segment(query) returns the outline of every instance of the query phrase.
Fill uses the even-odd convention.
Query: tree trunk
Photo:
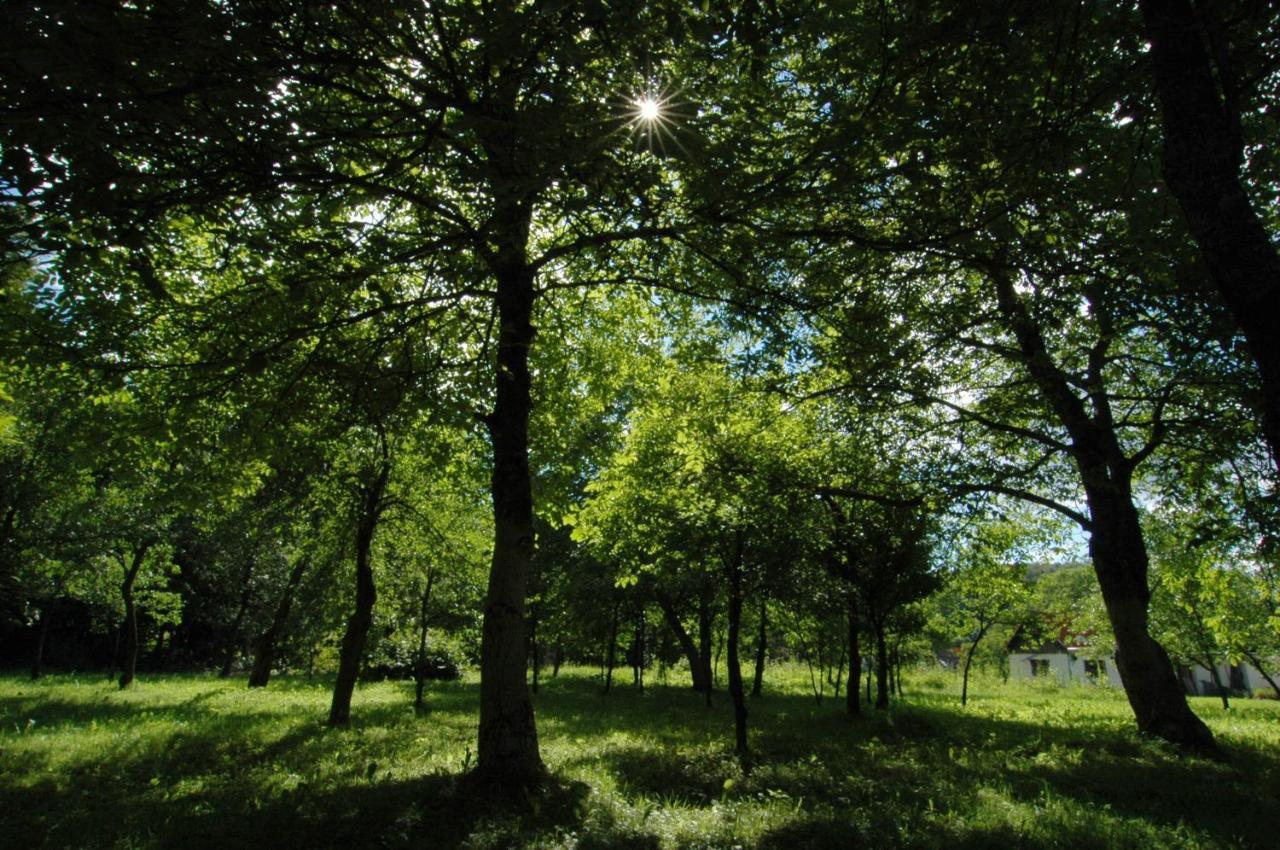
[[[747,727],[747,708],[738,652],[743,599],[741,565],[741,544],[739,540],[733,561],[730,567],[730,592],[728,613],[727,646],[728,686],[734,709],[735,731],[735,749],[740,758],[748,754]]]
[[[139,640],[137,614],[133,593],[135,582],[151,543],[144,543],[135,547],[131,561],[127,567],[121,586],[121,592],[125,610],[124,622],[121,627],[121,672],[119,680],[119,689],[127,689],[135,679]]]
[[[1280,687],[1264,668],[1260,660],[1253,653],[1245,652],[1245,656],[1259,673],[1268,683],[1276,695],[1276,698],[1280,699]]]
[[[31,676],[32,681],[38,680],[42,676],[43,658],[49,627],[51,614],[52,600],[41,609],[39,627],[32,659]]]
[[[564,652],[562,644],[556,644],[552,656],[552,671],[551,675],[554,680],[556,678],[564,660]]]
[[[351,699],[359,673],[376,598],[376,589],[370,560],[373,538],[384,507],[384,496],[390,469],[385,436],[380,434],[382,457],[371,481],[363,488],[361,512],[357,526],[356,545],[356,588],[355,607],[348,621],[341,645],[338,672],[334,687],[328,724],[335,727],[344,727],[349,724]]]
[[[425,691],[429,619],[429,606],[432,593],[435,575],[435,570],[429,570],[425,588],[422,594],[419,616],[419,638],[415,668],[415,712],[420,713],[425,710]]]
[[[666,623],[674,635],[689,664],[693,690],[701,692],[709,690],[710,684],[704,659],[675,609],[674,602],[668,594],[659,591],[655,593],[655,598]]]
[[[1117,668],[1140,731],[1202,752],[1217,753],[1210,730],[1191,710],[1166,652],[1149,634],[1148,608],[1149,602],[1148,561],[1137,512],[1127,494],[1118,496],[1087,487],[1086,496],[1093,521],[1089,547],[1105,605],[1115,635]]]
[[[539,687],[541,660],[540,648],[538,641],[538,620],[537,607],[533,606],[527,619],[528,648],[530,664],[532,668],[531,693],[537,694]]]
[[[883,622],[873,618],[872,623],[876,646],[876,697],[874,707],[878,710],[887,710],[889,706],[888,671],[888,662],[887,645],[885,637],[885,628]]]
[[[706,588],[699,596],[699,636],[700,658],[702,669],[702,677],[705,684],[705,704],[709,707],[712,703],[712,694],[714,690],[713,662],[712,657],[714,636],[713,629],[714,619],[713,596],[714,591],[710,588]]]
[[[524,259],[531,215],[531,201],[499,198],[493,217],[504,242],[496,268],[498,327],[495,404],[487,420],[494,458],[491,482],[495,537],[483,622],[481,657],[480,715],[476,773],[484,782],[517,787],[539,784],[546,772],[540,757],[533,706],[526,680],[524,606],[534,546],[532,482],[529,468],[528,427],[531,404],[531,377],[528,365],[529,348],[533,340],[534,276]]]
[[[639,690],[643,692],[644,684],[644,660],[646,648],[645,643],[646,638],[645,627],[645,615],[643,605],[638,613],[633,636],[634,653],[633,662],[633,677],[634,683]]]
[[[1234,79],[1224,60],[1215,62],[1207,46],[1203,13],[1212,14],[1212,3],[1198,10],[1191,0],[1138,0],[1151,49],[1150,63],[1163,116],[1165,182],[1180,206],[1203,257],[1207,271],[1240,329],[1261,376],[1263,432],[1271,446],[1273,461],[1280,470],[1280,257],[1241,181],[1240,168],[1244,159],[1239,117],[1246,106],[1237,101]]]
[[[967,705],[967,684],[972,660],[977,647],[984,636],[988,627],[983,624],[979,630],[967,653],[963,670],[962,685],[962,706]]]
[[[615,603],[607,646],[603,663],[605,678],[603,693],[608,694],[611,688],[612,675],[616,651],[619,615],[618,611],[619,603]]]
[[[228,643],[225,649],[223,664],[219,673],[219,678],[229,678],[240,649],[241,629],[251,601],[251,584],[254,560],[248,557],[243,571],[241,582],[242,587],[236,615],[233,621]]]
[[[252,688],[266,687],[269,682],[274,662],[277,642],[287,622],[295,592],[308,565],[307,558],[300,558],[291,570],[285,587],[279,600],[268,628],[255,640],[254,651],[254,661],[249,677],[248,686]]]
[[[767,613],[766,600],[762,598],[760,602],[759,621],[759,630],[755,663],[754,679],[751,694],[753,698],[760,697],[762,693],[763,681],[767,648]]]
[[[1213,658],[1212,654],[1206,653],[1202,662],[1206,668],[1221,700],[1224,711],[1229,711],[1230,709],[1228,690],[1222,681],[1221,677]]]
[[[846,688],[846,713],[851,716],[860,714],[859,688],[862,660],[859,640],[860,624],[856,593],[850,588],[847,601],[848,612],[849,673]]]

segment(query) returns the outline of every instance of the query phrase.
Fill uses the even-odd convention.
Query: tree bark
[[[730,590],[728,613],[727,646],[728,686],[734,710],[735,732],[735,750],[739,757],[744,757],[748,753],[746,701],[738,651],[743,600],[741,557],[741,546],[739,542],[729,570]]]
[[[759,619],[759,627],[753,684],[751,694],[753,698],[760,697],[762,693],[767,647],[767,611],[766,600],[762,598],[760,602]]]
[[[254,561],[252,557],[246,559],[241,581],[241,592],[237,610],[224,654],[223,664],[219,673],[219,678],[229,678],[240,648],[241,632],[243,621],[247,613],[252,598],[251,585]]]
[[[371,563],[371,549],[374,535],[384,507],[384,495],[390,471],[390,465],[385,435],[380,433],[381,455],[379,464],[372,472],[372,477],[363,488],[356,538],[356,590],[355,605],[347,624],[340,650],[338,674],[336,678],[328,721],[329,726],[342,727],[349,725],[351,700],[358,677],[376,598],[376,589]]]
[[[1271,447],[1273,461],[1280,471],[1280,258],[1242,182],[1243,144],[1239,128],[1242,105],[1237,101],[1233,77],[1225,61],[1215,62],[1206,45],[1206,29],[1191,0],[1138,0],[1150,47],[1150,64],[1162,110],[1164,142],[1163,172],[1166,184],[1179,203],[1212,280],[1245,339],[1261,376],[1263,432]]]
[[[429,607],[435,576],[435,570],[429,570],[425,588],[421,598],[419,617],[419,638],[415,668],[415,712],[422,713],[425,708],[424,696],[425,692],[429,619]]]
[[[121,672],[119,680],[119,689],[127,689],[135,679],[139,639],[136,606],[133,593],[135,582],[151,544],[147,542],[138,545],[134,548],[132,558],[125,571],[125,576],[120,587],[125,609],[125,616],[121,628]]]
[[[534,711],[526,679],[524,605],[534,546],[532,485],[528,453],[528,426],[532,400],[528,356],[533,337],[534,274],[524,260],[531,216],[530,199],[498,198],[494,215],[495,224],[504,241],[495,264],[498,333],[495,404],[487,420],[494,456],[491,485],[496,530],[483,622],[479,735],[476,774],[485,781],[505,786],[523,787],[538,784],[546,774],[539,752]]]
[[[851,716],[860,714],[859,686],[862,661],[859,639],[860,626],[857,599],[855,592],[849,588],[847,602],[848,612],[849,673],[846,688],[846,713]]]
[[[285,587],[275,609],[271,622],[265,631],[255,640],[254,653],[254,661],[249,677],[248,684],[250,688],[267,687],[274,663],[277,642],[286,625],[294,595],[309,563],[306,558],[300,558],[291,570]]]
[[[530,663],[532,670],[531,693],[538,694],[541,664],[541,657],[538,639],[538,616],[536,606],[533,606],[527,619],[528,649]]]
[[[710,686],[706,665],[702,656],[675,609],[674,602],[668,594],[659,591],[655,593],[655,598],[666,622],[677,640],[689,664],[692,682],[692,689],[700,692],[709,690]]]
[[[1116,642],[1116,665],[1140,731],[1202,752],[1217,753],[1211,731],[1191,710],[1166,652],[1150,635],[1148,615],[1149,596],[1147,555],[1136,509],[1127,493],[1121,495],[1086,487],[1086,497],[1093,520],[1089,547]]]

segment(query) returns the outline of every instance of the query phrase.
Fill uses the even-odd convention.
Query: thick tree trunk
[[[735,748],[739,757],[746,756],[748,752],[746,700],[740,666],[739,651],[740,628],[743,600],[740,544],[729,569],[730,591],[728,613],[727,646],[728,686],[734,709],[735,731]]]
[[[265,631],[254,642],[254,661],[249,677],[248,686],[252,688],[264,687],[268,685],[274,663],[277,642],[286,625],[294,595],[308,565],[307,559],[301,557],[291,570],[285,587],[275,609],[271,622]]]
[[[701,692],[709,690],[710,684],[705,661],[676,611],[673,600],[667,593],[657,592],[655,597],[665,621],[674,635],[689,664],[693,690]]]
[[[254,562],[252,558],[247,558],[241,579],[241,591],[236,614],[234,618],[224,655],[223,663],[219,673],[219,678],[229,678],[240,650],[241,634],[244,619],[246,615],[252,598],[251,585]]]
[[[1165,148],[1163,174],[1173,196],[1177,199],[1203,257],[1207,271],[1243,335],[1261,375],[1263,431],[1272,449],[1272,458],[1280,470],[1280,257],[1240,179],[1244,145],[1240,133],[1240,113],[1247,106],[1236,101],[1235,82],[1225,61],[1215,62],[1206,44],[1205,26],[1192,0],[1138,0],[1151,47],[1150,63],[1162,109]]]
[[[846,713],[851,716],[860,714],[859,687],[862,662],[859,640],[860,627],[858,606],[855,592],[850,588],[847,601],[848,615],[849,670],[846,688]]]
[[[506,786],[526,786],[540,783],[546,772],[540,757],[533,706],[526,680],[524,605],[534,545],[532,484],[528,456],[528,426],[531,407],[531,379],[527,356],[535,333],[531,322],[534,299],[534,276],[523,260],[531,213],[528,201],[500,201],[495,216],[502,235],[510,241],[501,247],[503,257],[496,269],[498,324],[495,403],[487,422],[494,453],[491,487],[494,508],[495,540],[483,621],[477,775],[485,781]]]
[[[415,712],[422,713],[425,709],[425,691],[429,618],[429,608],[435,576],[435,570],[429,570],[425,588],[422,594],[419,615],[419,639],[415,667]]]
[[[1148,614],[1149,595],[1147,555],[1137,512],[1128,494],[1118,495],[1087,488],[1086,495],[1093,521],[1089,547],[1116,643],[1116,665],[1140,731],[1200,751],[1217,753],[1213,737],[1207,727],[1192,711],[1165,650],[1150,636]]]
[[[754,679],[751,694],[753,698],[762,696],[762,690],[767,648],[767,612],[766,601],[762,598],[760,602],[759,619],[759,629],[755,662]]]
[[[335,683],[328,722],[329,726],[342,727],[349,725],[352,694],[359,675],[368,632],[372,623],[372,614],[376,599],[376,588],[370,559],[373,539],[384,505],[383,498],[390,470],[384,435],[379,435],[382,446],[381,463],[364,489],[360,517],[357,525],[356,546],[356,590],[355,605],[341,643],[338,672]]]
[[[887,644],[885,636],[885,628],[883,622],[873,619],[872,623],[876,646],[876,697],[874,707],[878,710],[888,710],[890,698],[888,684],[888,661]]]
[[[32,681],[37,680],[42,677],[43,657],[50,623],[52,602],[48,602],[41,610],[39,627],[32,658],[31,675]]]
[[[125,610],[125,614],[120,633],[121,655],[121,672],[119,680],[119,689],[127,689],[135,679],[139,641],[137,613],[133,592],[135,582],[151,543],[143,543],[135,548],[131,559],[125,571],[125,576],[121,585],[121,593]]]
[[[541,655],[538,640],[538,618],[536,605],[530,612],[527,622],[529,660],[532,670],[531,693],[538,694],[541,664]]]

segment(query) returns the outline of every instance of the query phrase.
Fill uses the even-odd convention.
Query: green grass
[[[978,680],[968,709],[960,709],[954,676],[922,673],[909,680],[907,698],[889,714],[848,721],[838,699],[815,703],[799,671],[772,671],[774,688],[751,706],[753,761],[745,771],[731,754],[731,710],[723,694],[709,710],[699,696],[675,685],[650,687],[642,694],[623,684],[605,697],[587,671],[565,671],[536,697],[543,756],[558,779],[545,793],[517,800],[487,800],[461,779],[474,747],[478,687],[473,679],[431,686],[429,713],[415,716],[410,684],[381,683],[357,690],[350,731],[326,730],[328,681],[282,678],[264,692],[207,677],[147,677],[126,693],[95,677],[0,678],[0,843],[3,847],[210,848],[246,847],[677,848],[1019,847],[1128,848],[1273,847],[1280,837],[1280,703],[1240,700],[1225,714],[1214,700],[1192,700],[1230,755],[1226,764],[1188,757],[1135,734],[1123,695],[1106,689],[1051,689]]]

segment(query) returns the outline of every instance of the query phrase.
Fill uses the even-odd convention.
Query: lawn
[[[1117,691],[977,681],[969,707],[960,708],[954,676],[917,673],[893,712],[849,721],[840,699],[815,702],[800,671],[773,671],[773,687],[751,705],[753,759],[745,770],[733,756],[731,706],[723,694],[707,709],[699,696],[675,684],[650,686],[641,693],[625,684],[604,697],[588,670],[571,670],[545,682],[536,699],[543,756],[557,780],[537,796],[500,800],[487,797],[463,779],[473,757],[478,690],[475,678],[431,687],[428,713],[414,715],[410,683],[377,683],[357,690],[350,731],[325,729],[329,682],[285,677],[264,692],[205,676],[148,677],[124,693],[97,676],[55,676],[33,683],[16,676],[0,677],[0,847],[156,848],[249,847],[635,848],[1060,847],[1062,848],[1280,847],[1280,703],[1240,699],[1225,713],[1215,699],[1192,700],[1229,754],[1224,764],[1186,756],[1135,734],[1124,698]]]

